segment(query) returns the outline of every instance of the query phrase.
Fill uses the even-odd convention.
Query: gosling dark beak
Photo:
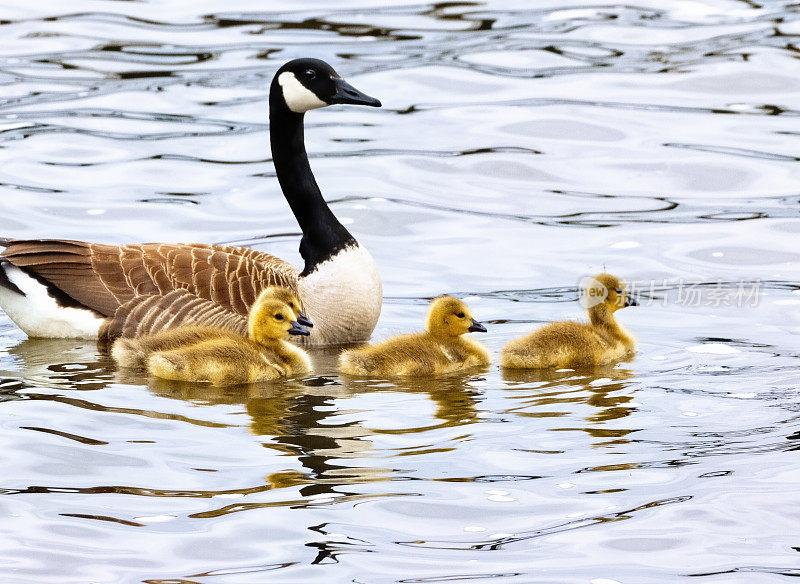
[[[625,303],[625,307],[634,306],[639,306],[639,303],[637,299],[631,296],[627,296],[626,299]]]
[[[291,322],[292,327],[288,330],[288,334],[293,335],[298,335],[309,336],[311,332],[301,324],[295,321]]]
[[[313,327],[313,323],[312,322],[306,314],[302,312],[301,311],[298,315],[296,322],[301,325],[308,327]]]
[[[363,105],[375,107],[381,107],[381,102],[377,99],[369,96],[359,91],[343,79],[338,78],[334,80],[336,90],[330,101],[331,104],[344,104]]]
[[[469,332],[487,332],[487,330],[484,325],[474,319],[472,319],[472,324],[468,329]]]

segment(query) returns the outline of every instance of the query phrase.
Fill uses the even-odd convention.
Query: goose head
[[[428,332],[436,336],[455,337],[471,332],[486,332],[486,328],[480,323],[475,320],[466,304],[460,300],[449,296],[443,296],[433,300],[429,310],[426,328]]]
[[[609,314],[613,314],[617,310],[630,306],[638,306],[638,300],[629,293],[625,284],[620,278],[607,273],[603,273],[587,279],[580,285],[583,290],[582,302],[590,312],[605,311]]]
[[[295,320],[294,312],[285,302],[275,299],[262,297],[259,302],[252,307],[248,319],[248,332],[251,339],[260,344],[264,344],[285,338],[288,335],[309,335],[309,330]]]
[[[338,75],[332,67],[322,60],[310,58],[301,58],[287,62],[276,73],[270,90],[270,101],[272,106],[280,104],[292,112],[302,114],[310,110],[337,104],[350,104],[380,107],[382,102],[359,91]]]
[[[293,312],[294,318],[299,324],[308,327],[313,327],[313,324],[307,315],[302,310],[302,306],[297,297],[289,289],[282,286],[270,286],[262,291],[254,303],[254,307],[268,299],[273,299],[281,301],[287,304]]]

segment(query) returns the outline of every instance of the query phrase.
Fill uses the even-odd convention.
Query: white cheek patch
[[[278,82],[282,89],[284,100],[291,111],[297,113],[303,113],[310,110],[327,106],[328,104],[318,98],[315,94],[300,83],[292,72],[284,72],[278,78]]]

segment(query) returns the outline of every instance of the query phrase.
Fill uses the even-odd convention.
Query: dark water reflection
[[[429,298],[446,291],[465,298],[478,318],[491,324],[485,339],[495,356],[506,341],[552,319],[580,317],[575,285],[582,276],[607,269],[630,280],[643,304],[619,315],[640,341],[633,361],[597,371],[503,372],[496,366],[461,377],[414,381],[349,379],[336,375],[336,350],[314,352],[314,374],[280,384],[221,389],[163,383],[116,370],[92,342],[28,340],[0,314],[0,515],[0,579],[5,583],[115,583],[388,582],[657,583],[682,581],[772,583],[798,574],[796,531],[800,306],[800,208],[798,43],[800,11],[791,1],[642,1],[627,5],[564,1],[538,7],[518,0],[427,4],[313,1],[300,7],[244,0],[200,2],[38,2],[0,8],[0,236],[47,236],[104,241],[206,241],[250,245],[298,262],[298,229],[280,193],[269,156],[266,87],[277,66],[289,58],[312,55],[328,60],[357,86],[384,101],[382,109],[332,108],[308,114],[306,138],[317,178],[336,213],[372,252],[382,269],[386,299],[376,338],[417,327]]]

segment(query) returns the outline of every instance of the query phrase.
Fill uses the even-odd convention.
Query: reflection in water
[[[441,427],[457,426],[477,421],[478,413],[476,409],[478,390],[471,384],[475,381],[484,381],[481,377],[454,375],[453,376],[410,378],[393,378],[389,383],[385,380],[361,379],[346,377],[342,379],[343,386],[354,393],[374,391],[377,384],[393,392],[413,394],[425,394],[436,406],[434,416],[441,421],[439,424],[405,428],[373,430],[378,433],[392,434],[415,433]]]
[[[632,370],[612,366],[595,368],[590,371],[560,370],[524,370],[502,369],[503,378],[514,392],[514,398],[525,405],[507,410],[520,416],[539,417],[570,417],[570,410],[557,409],[559,405],[570,404],[572,409],[584,404],[596,409],[583,418],[588,424],[583,428],[566,427],[552,428],[555,432],[580,430],[599,440],[592,445],[596,447],[626,444],[630,442],[625,436],[638,430],[604,427],[607,422],[614,422],[629,416],[637,409],[631,405],[635,388],[632,382],[635,375]],[[540,409],[544,406],[554,406],[556,408]],[[537,408],[531,412],[528,408]]]
[[[263,446],[293,456],[305,470],[270,473],[265,480],[273,488],[303,485],[300,491],[304,497],[337,492],[335,488],[347,485],[388,480],[393,470],[380,467],[343,465],[331,461],[369,458],[374,446],[369,437],[375,434],[415,434],[440,427],[459,426],[477,421],[477,389],[471,385],[472,378],[452,377],[400,380],[382,383],[366,380],[317,377],[271,384],[256,384],[226,387],[168,381],[125,370],[115,371],[113,361],[90,341],[28,339],[9,349],[26,383],[11,379],[4,383],[8,399],[17,399],[17,391],[42,382],[62,390],[100,390],[114,383],[147,383],[154,395],[189,402],[199,406],[243,405],[250,418],[249,426],[252,434],[267,438]],[[388,390],[399,393],[424,394],[435,404],[434,414],[440,424],[393,429],[371,429],[356,421],[332,422],[340,407],[339,401],[358,395]],[[38,394],[27,391],[25,398],[57,401],[83,408],[135,413],[137,410],[108,407],[67,396]],[[339,348],[314,350],[314,359],[317,369],[329,370],[335,366]],[[28,429],[63,436],[87,444],[107,443],[53,429],[32,427]],[[174,419],[187,419],[180,416],[138,410],[141,415]],[[199,424],[217,426],[226,425],[196,420]]]
[[[338,384],[319,385],[313,381],[311,388],[300,381],[290,381],[272,384],[254,384],[221,388],[203,384],[191,384],[152,378],[150,389],[157,395],[204,405],[243,405],[250,419],[249,428],[253,434],[265,438],[264,446],[290,456],[301,464],[303,472],[275,473],[266,478],[271,484],[285,486],[304,485],[299,492],[305,496],[336,492],[336,487],[385,479],[389,469],[345,466],[331,461],[366,457],[371,450],[370,433],[356,422],[333,423],[328,420],[336,411],[335,400],[348,396]]]
[[[27,339],[8,349],[9,354],[15,362],[26,382],[35,385],[40,384],[75,390],[101,390],[113,380],[113,363],[109,357],[98,350],[95,342],[70,339]]]
[[[292,456],[305,468],[303,473],[282,473],[268,477],[270,483],[286,486],[304,484],[300,491],[305,496],[337,492],[337,487],[353,484],[389,480],[393,469],[361,465],[364,459],[370,458],[374,450],[370,437],[377,434],[416,434],[437,428],[462,425],[478,421],[476,406],[478,392],[470,383],[470,378],[453,377],[398,380],[378,384],[373,380],[311,378],[307,380],[220,388],[202,384],[190,384],[157,379],[150,379],[150,388],[158,396],[184,400],[203,405],[228,405],[243,404],[250,419],[250,428],[254,435],[268,437],[264,446]],[[372,429],[357,421],[340,422],[335,420],[346,400],[360,394],[379,393],[383,391],[413,394],[425,394],[436,406],[434,414],[440,424],[390,429]],[[313,352],[317,366],[334,363],[337,349],[318,349]],[[359,459],[358,466],[336,464],[331,461],[343,461]]]

